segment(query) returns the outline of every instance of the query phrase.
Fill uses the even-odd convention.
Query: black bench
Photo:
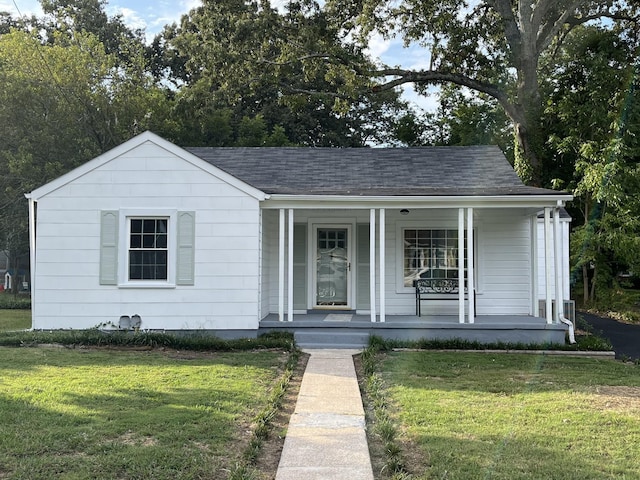
[[[426,300],[432,300],[436,299],[441,300],[458,300],[459,288],[459,283],[458,279],[442,278],[425,278],[421,279],[418,279],[413,282],[415,288],[416,306],[416,315],[421,316],[421,301]],[[445,296],[434,298],[433,294],[444,294]],[[473,299],[475,308],[475,291]],[[464,291],[466,293],[467,289],[465,284]]]

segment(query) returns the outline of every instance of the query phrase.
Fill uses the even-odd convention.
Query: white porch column
[[[280,208],[279,211],[279,238],[278,273],[279,288],[278,293],[278,313],[279,321],[284,321],[284,301],[285,279],[285,209]]]
[[[474,298],[475,294],[474,275],[474,237],[473,230],[474,226],[473,215],[473,208],[469,207],[467,210],[467,287],[468,309],[468,323],[475,323],[475,309]]]
[[[551,207],[545,207],[544,212],[544,226],[545,248],[545,316],[548,324],[552,324],[552,290],[551,285],[552,277],[551,260],[550,256],[552,247],[550,214],[551,212]]]
[[[376,297],[375,293],[376,289],[375,260],[375,246],[376,230],[375,209],[371,208],[370,211],[370,316],[371,322],[376,322]]]
[[[562,267],[561,239],[560,230],[560,224],[559,217],[560,209],[556,207],[553,212],[553,224],[554,246],[555,293],[556,305],[556,309],[554,319],[555,323],[560,323],[561,315],[564,315],[564,306],[563,283],[564,283]]]
[[[287,318],[289,322],[293,321],[293,289],[294,285],[293,280],[293,263],[294,233],[294,210],[289,208],[288,215],[288,256],[287,271],[287,298],[288,302],[287,307],[288,316]]]
[[[465,323],[464,283],[465,279],[464,264],[464,208],[458,208],[458,269],[459,291],[459,323]]]
[[[381,207],[379,214],[379,226],[380,238],[379,245],[380,253],[379,282],[380,310],[379,314],[380,318],[380,322],[385,322],[386,311],[385,288],[385,236],[386,218],[385,209]]]

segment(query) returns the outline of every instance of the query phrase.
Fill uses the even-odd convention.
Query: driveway
[[[581,316],[586,322],[593,327],[593,333],[601,337],[608,339],[615,351],[616,357],[619,359],[625,357],[636,359],[640,358],[640,325],[634,325],[622,323],[612,319],[583,312],[577,312],[577,315]]]

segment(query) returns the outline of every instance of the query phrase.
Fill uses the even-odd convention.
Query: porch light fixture
[[[401,215],[407,215],[409,214],[409,210],[405,208],[406,209],[401,209],[400,212]]]

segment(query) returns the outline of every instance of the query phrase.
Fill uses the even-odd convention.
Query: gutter
[[[528,207],[541,208],[556,204],[563,206],[567,202],[572,200],[574,196],[565,194],[551,195],[521,195],[475,196],[381,196],[347,195],[298,195],[272,194],[262,203],[262,208],[297,208],[301,209],[326,208],[394,208],[398,206],[409,208],[445,208],[486,207]]]

